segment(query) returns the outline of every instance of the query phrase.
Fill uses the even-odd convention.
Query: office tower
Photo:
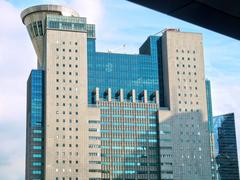
[[[238,159],[237,148],[236,137],[235,124],[234,115],[235,114],[231,113],[230,114],[226,114],[218,116],[213,117],[213,128],[215,144],[216,160],[218,168],[217,170],[218,174],[218,179],[225,180],[239,180],[239,174]]]
[[[206,85],[206,93],[207,101],[208,117],[208,125],[210,136],[210,142],[211,158],[211,168],[212,180],[216,180],[217,178],[217,170],[215,158],[215,144],[214,140],[213,123],[212,106],[211,89],[211,85],[210,80],[207,80],[205,81]]]
[[[36,109],[43,109],[41,125],[37,138],[42,141],[38,151],[33,150],[34,144],[29,142],[34,141],[34,127],[27,125],[27,158],[26,165],[27,179],[36,179],[73,180],[88,179],[92,180],[107,179],[181,179],[188,180],[197,179],[206,180],[211,178],[211,171],[207,108],[203,58],[202,35],[197,33],[187,33],[172,29],[165,30],[162,36],[149,36],[139,49],[139,54],[135,55],[96,52],[95,26],[86,22],[86,18],[80,17],[78,13],[73,10],[58,5],[41,5],[28,8],[22,12],[21,16],[24,24],[26,25],[38,58],[38,69],[32,71],[32,77],[35,72],[43,75],[37,80],[43,82],[40,86],[36,79],[30,77],[31,81],[28,85],[28,94],[34,94],[36,88],[31,88],[32,84],[38,84],[38,89],[43,88],[40,98],[43,103],[35,104]],[[36,120],[31,115],[27,120],[28,124]],[[28,114],[34,113],[32,109],[28,108]],[[31,99],[28,95],[28,107]]]

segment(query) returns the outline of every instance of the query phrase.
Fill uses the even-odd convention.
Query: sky
[[[206,78],[211,79],[212,90],[213,114],[218,115],[226,113],[234,112],[238,137],[240,134],[240,65],[240,41],[219,34],[163,14],[137,5],[123,0],[22,0],[0,0],[0,22],[1,26],[0,31],[0,140],[1,144],[0,151],[0,179],[13,180],[24,180],[25,158],[26,105],[26,82],[31,69],[36,69],[37,65],[36,56],[25,26],[21,23],[20,13],[23,9],[33,5],[51,3],[65,5],[73,8],[79,12],[81,16],[87,17],[88,23],[92,23],[96,24],[96,35],[97,51],[102,51],[115,50],[115,52],[130,53],[138,53],[138,49],[148,36],[156,33],[166,28],[180,28],[181,31],[192,32],[198,32],[203,34]],[[123,44],[127,44],[124,48],[120,48]],[[238,138],[238,146],[240,144],[240,138]]]

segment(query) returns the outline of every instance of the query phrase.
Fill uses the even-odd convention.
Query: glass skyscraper
[[[237,148],[236,137],[235,124],[234,113],[229,113],[231,114],[227,114],[213,117],[213,129],[215,144],[216,159],[217,165],[218,179],[223,180],[239,180],[239,174],[238,159]]]
[[[160,36],[149,36],[139,49],[139,54],[134,55],[99,52],[96,51],[96,44],[95,25],[87,23],[86,18],[80,17],[76,11],[68,8],[56,5],[41,5],[28,8],[22,12],[21,17],[23,22],[26,26],[36,52],[38,64],[37,70],[33,70],[28,80],[27,124],[26,179],[69,180],[134,180],[138,179],[187,180],[206,180],[211,179],[210,140],[208,128],[208,119],[207,96],[204,71],[204,63],[202,41],[202,35],[198,33],[188,33],[173,29],[168,29]]]

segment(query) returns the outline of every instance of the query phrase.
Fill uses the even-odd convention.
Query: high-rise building
[[[149,36],[140,48],[137,55],[96,52],[95,26],[86,22],[86,18],[80,17],[78,13],[71,9],[56,5],[41,5],[28,8],[21,13],[22,22],[26,25],[38,58],[38,69],[32,71],[28,83],[27,134],[26,179],[69,180],[129,179],[196,180],[211,180],[211,169],[206,90],[205,83],[202,35],[198,33],[188,33],[173,29],[168,29],[160,36]]]
[[[229,113],[231,114],[227,114],[213,117],[213,127],[215,147],[215,153],[217,165],[218,179],[221,180],[239,180],[239,176],[238,157],[237,150],[236,135],[235,126],[234,113]]]
[[[210,143],[211,159],[211,166],[212,180],[217,180],[217,169],[215,157],[215,145],[214,140],[213,123],[212,106],[211,89],[211,85],[210,80],[206,80],[206,93],[207,101],[208,117],[208,123],[210,138]]]

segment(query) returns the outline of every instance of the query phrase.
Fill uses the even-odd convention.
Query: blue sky
[[[25,138],[26,86],[26,82],[31,69],[36,68],[36,56],[29,37],[25,28],[20,19],[20,12],[25,8],[32,5],[51,3],[66,5],[75,9],[83,16],[88,18],[88,22],[96,24],[97,36],[97,47],[98,51],[105,51],[117,48],[126,43],[126,47],[118,50],[117,52],[138,53],[138,48],[145,40],[147,36],[152,35],[166,28],[180,28],[182,31],[197,32],[203,33],[204,45],[205,65],[206,77],[211,80],[212,86],[213,114],[216,115],[232,112],[236,113],[236,118],[237,134],[240,135],[240,98],[239,94],[240,90],[240,42],[236,40],[205,29],[168,16],[123,0],[23,0],[0,0],[0,22],[1,26],[0,31],[0,126],[0,139],[1,143],[0,154],[0,175],[1,179],[14,180],[20,180],[24,179],[25,143]],[[240,144],[240,138],[237,143]]]

